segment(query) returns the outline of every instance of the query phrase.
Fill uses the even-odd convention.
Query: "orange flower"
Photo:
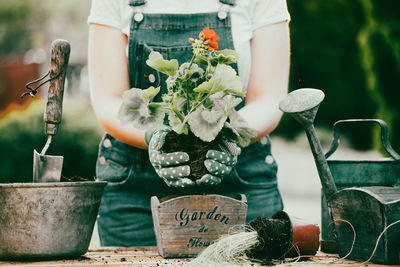
[[[205,43],[206,44],[215,50],[218,50],[218,45],[217,41],[220,39],[218,35],[216,34],[214,30],[210,29],[208,28],[210,27],[206,27],[199,35],[200,39],[202,39],[206,40]]]

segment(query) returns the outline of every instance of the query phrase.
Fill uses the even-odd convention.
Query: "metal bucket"
[[[106,182],[57,182],[55,183],[18,183],[0,184],[0,259],[4,260],[17,259],[31,259],[66,258],[79,256],[87,252],[90,242],[102,195]]]

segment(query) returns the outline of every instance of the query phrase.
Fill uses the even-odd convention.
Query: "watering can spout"
[[[281,101],[279,106],[280,110],[291,115],[293,117],[304,126],[306,133],[313,155],[321,182],[323,191],[326,197],[328,198],[338,191],[335,184],[326,159],[322,151],[321,146],[314,127],[313,123],[320,104],[324,98],[324,94],[321,90],[309,88],[302,88],[294,91],[290,93]]]

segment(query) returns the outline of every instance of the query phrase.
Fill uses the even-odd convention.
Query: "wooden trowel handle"
[[[57,133],[58,126],[61,121],[62,117],[62,107],[64,88],[66,72],[67,70],[70,52],[70,45],[68,41],[60,39],[54,40],[51,45],[51,54],[50,69],[49,73],[50,77],[50,84],[48,90],[48,98],[46,106],[46,110],[44,114],[45,128],[45,133],[48,135],[53,135]]]

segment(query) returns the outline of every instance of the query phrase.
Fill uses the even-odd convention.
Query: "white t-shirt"
[[[134,12],[151,13],[169,13],[173,14],[217,12],[222,9],[224,10],[228,9],[231,15],[233,41],[235,49],[239,55],[238,68],[243,84],[247,87],[250,74],[251,58],[250,41],[253,35],[253,31],[263,26],[280,22],[290,20],[290,16],[287,9],[286,0],[237,0],[234,7],[222,4],[217,0],[148,0],[145,5],[137,7],[129,7],[129,0],[92,0],[92,4],[90,14],[88,18],[88,23],[93,23],[105,25],[119,29],[128,36],[132,17]]]

